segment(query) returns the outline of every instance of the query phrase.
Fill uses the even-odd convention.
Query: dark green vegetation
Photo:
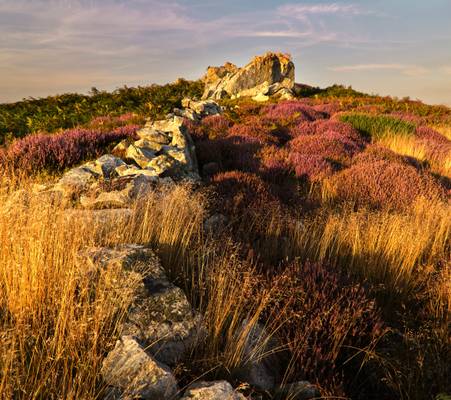
[[[199,81],[180,80],[171,84],[132,88],[124,87],[110,93],[93,88],[89,95],[73,94],[66,94],[39,99],[30,98],[23,101],[9,104],[0,104],[0,145],[10,139],[24,136],[28,134],[40,131],[51,132],[60,129],[74,128],[78,125],[86,124],[94,118],[101,116],[117,116],[131,112],[157,119],[162,117],[176,107],[180,107],[180,100],[185,97],[197,97],[201,95],[204,85]]]

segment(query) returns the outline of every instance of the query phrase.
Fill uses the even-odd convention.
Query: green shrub
[[[414,135],[416,128],[413,123],[401,120],[393,117],[382,115],[374,115],[355,113],[350,113],[341,116],[340,120],[351,124],[356,129],[364,136],[374,139],[378,139],[390,132],[391,134],[408,135]]]

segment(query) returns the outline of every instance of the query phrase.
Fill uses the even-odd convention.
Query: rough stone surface
[[[123,398],[139,398],[147,400],[153,400],[172,399],[176,397],[178,389],[176,380],[169,368],[163,364],[157,361],[145,351],[141,345],[133,337],[123,336],[116,344],[114,350],[110,352],[103,362],[101,372],[104,379],[107,384],[121,390]]]
[[[115,265],[126,272],[141,274],[141,279],[134,288],[133,300],[129,310],[122,330],[122,334],[132,336],[145,346],[147,351],[155,356],[157,360],[170,365],[174,364],[183,358],[187,351],[192,348],[204,333],[202,326],[201,316],[193,310],[182,290],[169,282],[161,265],[151,250],[143,246],[133,245],[123,245],[116,248],[103,248],[93,249],[87,253],[88,260],[94,265],[106,266]]]
[[[190,386],[186,391],[183,396],[181,400],[245,400],[245,397],[241,394],[236,392],[228,382],[224,381],[215,381],[211,382],[198,382]]]
[[[283,88],[288,90],[292,90],[294,83],[294,65],[289,55],[277,53],[268,53],[264,55],[256,57],[243,68],[238,68],[232,64],[228,63],[222,67],[209,67],[206,74],[203,79],[205,83],[205,90],[203,95],[203,99],[220,99],[228,96],[232,97],[268,95],[274,95]]]
[[[73,197],[84,191],[88,189],[90,185],[98,179],[99,175],[94,172],[90,169],[83,166],[81,166],[72,169],[65,173],[55,186],[53,190],[59,190],[63,192],[66,197]]]
[[[292,383],[283,385],[277,389],[274,396],[275,400],[308,400],[318,398],[321,396],[318,388],[314,385],[307,381],[300,381]]]
[[[233,375],[240,380],[248,383],[252,386],[259,390],[266,391],[272,390],[280,377],[280,367],[277,356],[275,353],[278,347],[277,341],[273,338],[269,336],[264,326],[260,324],[257,324],[248,332],[242,356],[243,362],[242,366],[233,371]],[[242,329],[244,330],[248,321],[244,321]]]

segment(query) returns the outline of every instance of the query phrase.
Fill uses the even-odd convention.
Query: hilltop
[[[338,85],[323,89],[294,82],[294,65],[289,55],[269,52],[240,67],[230,63],[211,68],[197,81],[178,80],[168,85],[118,89],[111,94],[93,89],[89,95],[69,94],[0,105],[0,197],[0,343],[2,347],[0,390],[4,398],[163,399],[307,399],[336,397],[358,399],[444,399],[449,393],[451,282],[450,262],[451,108],[432,106],[416,101],[369,95]]]

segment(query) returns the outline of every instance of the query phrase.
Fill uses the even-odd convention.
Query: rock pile
[[[256,57],[243,68],[239,68],[233,64],[227,62],[224,66],[218,67],[209,67],[206,74],[203,78],[205,85],[205,90],[203,95],[203,99],[221,99],[228,96],[232,98],[243,97],[251,97],[257,101],[267,101],[271,95],[284,99],[289,99],[293,97],[293,92],[295,73],[295,67],[289,55],[278,53],[266,53],[265,55]]]
[[[186,99],[182,101],[183,109],[176,109],[163,120],[149,122],[137,132],[138,140],[134,141],[124,140],[113,149],[112,154],[106,154],[94,161],[88,162],[65,173],[55,186],[51,187],[51,192],[59,192],[64,198],[79,201],[82,207],[90,209],[123,208],[129,207],[130,203],[146,193],[154,187],[156,183],[163,181],[200,180],[194,145],[184,123],[185,119],[199,120],[207,116],[222,113],[219,105],[212,100],[198,101]]]

